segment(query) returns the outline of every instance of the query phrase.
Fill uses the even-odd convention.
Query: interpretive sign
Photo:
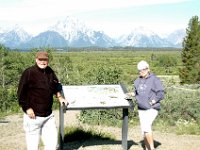
[[[69,104],[67,107],[68,109],[85,108],[104,108],[108,107],[109,108],[126,107],[130,107],[129,103],[125,98],[125,94],[121,85],[85,85],[81,86],[63,86],[63,92],[66,99],[68,100]]]
[[[125,98],[125,94],[127,91],[125,87],[121,85],[82,85],[78,86],[74,85],[72,86],[63,86],[63,91],[64,97],[68,100],[69,104],[70,105],[64,106],[66,105],[60,105],[60,121],[59,125],[60,141],[60,150],[63,150],[64,138],[64,112],[65,114],[67,110],[71,110],[92,109],[104,109],[121,108],[123,109],[123,113],[122,134],[122,146],[123,150],[127,150],[128,146],[127,145],[128,123],[128,108],[133,108],[133,105],[130,100],[131,99],[127,100]]]

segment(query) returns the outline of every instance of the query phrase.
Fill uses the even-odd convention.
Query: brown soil
[[[69,150],[122,150],[121,143],[121,128],[113,127],[94,126],[84,125],[79,123],[76,116],[79,114],[79,111],[68,111],[65,115],[65,126],[69,126],[82,127],[87,130],[90,129],[104,133],[109,134],[117,140],[97,140],[93,139],[87,140],[80,142],[74,142],[64,144],[64,149]],[[22,126],[22,114],[18,115],[7,116],[5,119],[0,119],[0,150],[26,150],[25,135]],[[162,133],[154,130],[154,136],[156,148],[158,150],[192,150],[199,149],[200,145],[200,136],[184,135],[178,135],[171,133]],[[135,127],[129,126],[128,137],[128,150],[142,150],[142,138],[139,127]],[[58,126],[58,111],[54,111],[57,121]]]

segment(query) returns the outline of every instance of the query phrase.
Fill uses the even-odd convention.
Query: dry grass
[[[68,150],[122,150],[121,143],[121,128],[112,127],[96,126],[92,126],[86,125],[79,123],[75,116],[80,112],[78,111],[68,111],[65,115],[65,126],[69,126],[85,128],[83,129],[88,130],[92,130],[98,133],[98,132],[109,134],[116,139],[112,140],[112,139],[108,140],[92,138],[80,141],[74,141],[65,143],[64,148]],[[15,115],[9,116],[4,119],[0,121],[0,150],[25,150],[26,148],[24,133],[22,126],[22,114],[20,115]],[[163,133],[156,131],[154,133],[155,144],[158,150],[192,150],[200,147],[200,136],[184,135],[178,135],[171,133]],[[128,137],[128,150],[142,150],[142,137],[140,132],[140,128],[137,126],[135,127],[129,126]],[[56,118],[58,119],[58,111],[55,111]],[[57,123],[58,126],[58,120]]]

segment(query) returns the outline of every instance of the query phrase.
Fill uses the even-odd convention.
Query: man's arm
[[[26,71],[24,71],[21,77],[19,82],[17,94],[18,98],[18,102],[19,104],[22,108],[25,113],[27,112],[25,111],[29,108],[29,104],[27,100],[28,86],[28,72]]]

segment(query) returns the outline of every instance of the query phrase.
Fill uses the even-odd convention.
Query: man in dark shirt
[[[60,103],[65,103],[67,106],[68,102],[62,97],[61,93],[62,87],[57,78],[54,72],[48,65],[49,60],[48,53],[43,51],[39,51],[36,55],[36,64],[33,66],[26,69],[23,73],[20,80],[17,93],[18,95],[19,104],[24,112],[24,123],[23,123],[26,134],[27,150],[38,150],[39,141],[41,135],[45,148],[46,149],[51,150],[55,150],[57,146],[57,131],[54,114],[52,112],[53,99],[53,95],[55,95]]]

